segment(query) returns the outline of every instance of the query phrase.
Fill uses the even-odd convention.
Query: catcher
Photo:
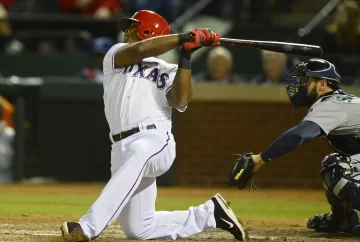
[[[290,101],[294,107],[294,112],[302,106],[310,107],[306,116],[300,124],[285,132],[264,151],[259,154],[245,153],[235,162],[228,178],[230,184],[240,189],[245,187],[255,172],[268,162],[295,149],[304,143],[319,137],[324,137],[336,152],[325,157],[322,161],[321,175],[323,182],[327,199],[332,208],[330,213],[314,216],[307,221],[307,228],[320,232],[340,232],[351,233],[360,235],[360,226],[358,214],[355,210],[360,210],[360,98],[345,92],[340,88],[340,76],[332,63],[322,59],[311,59],[306,62],[300,62],[289,71],[288,77],[293,84],[286,86]]]

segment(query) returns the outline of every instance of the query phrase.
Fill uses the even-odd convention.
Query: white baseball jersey
[[[178,238],[185,238],[203,231],[215,229],[216,225],[214,214],[215,204],[210,200],[198,206],[192,206],[187,210],[170,212],[156,211],[155,204],[157,193],[156,178],[166,172],[171,166],[176,156],[175,141],[171,131],[171,109],[166,98],[166,94],[170,89],[177,70],[177,65],[169,64],[157,58],[147,58],[139,63],[122,68],[114,68],[114,56],[117,50],[126,44],[115,44],[105,56],[103,65],[104,77],[104,94],[105,112],[112,134],[117,134],[122,131],[137,127],[140,131],[111,145],[111,178],[101,193],[99,197],[93,204],[86,214],[79,219],[79,223],[85,235],[89,238],[93,239],[99,236],[106,227],[117,221],[128,238],[144,240],[157,239],[167,239],[174,240]],[[144,127],[155,123],[156,129],[149,130]]]
[[[171,128],[171,115],[172,109],[169,105],[166,96],[167,92],[171,89],[172,83],[176,74],[178,66],[174,64],[169,64],[160,59],[152,57],[143,59],[141,62],[122,68],[115,68],[114,63],[114,56],[117,50],[127,44],[125,43],[118,43],[111,48],[106,55],[103,62],[104,80],[103,84],[104,88],[104,92],[105,114],[112,134],[117,134],[121,132],[132,128],[141,122],[151,123],[152,122],[167,122]]]

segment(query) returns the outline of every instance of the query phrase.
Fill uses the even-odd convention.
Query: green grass
[[[318,213],[326,213],[329,209],[329,205],[325,203],[317,202],[291,201],[273,200],[231,200],[231,207],[237,215],[242,218],[253,219],[292,219],[305,219]],[[187,199],[179,198],[177,199],[163,198],[158,200],[157,205],[158,209],[166,209],[170,210],[187,209],[189,206],[196,205],[203,203],[206,199]]]
[[[21,215],[26,214],[31,215],[35,214],[44,215],[56,215],[79,216],[85,213],[97,197],[93,195],[80,195],[82,196],[53,194],[45,195],[36,195],[32,194],[26,195],[22,193],[2,193],[0,196],[0,215]],[[256,199],[252,200],[231,200],[231,206],[235,213],[244,219],[288,219],[293,220],[306,219],[318,213],[323,213],[329,211],[329,205],[324,202],[285,201],[279,200],[265,200]],[[209,198],[159,198],[157,201],[157,210],[182,210],[186,209],[190,206],[195,206],[201,204]]]
[[[17,194],[11,193],[9,194],[1,194],[0,199],[0,214],[5,215],[20,215],[25,214],[32,215],[30,214],[49,215],[80,215],[86,212],[88,208],[96,198],[96,196],[83,196],[67,195],[69,196],[53,194],[45,195],[44,194],[38,195],[31,194],[27,195],[23,194]]]

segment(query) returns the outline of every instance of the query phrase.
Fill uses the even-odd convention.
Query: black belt
[[[112,136],[112,137],[114,141],[115,142],[119,141],[128,137],[136,133],[140,132],[140,130],[137,126],[136,128],[131,129]],[[144,128],[148,129],[156,129],[156,127],[153,123],[152,125],[149,125]]]

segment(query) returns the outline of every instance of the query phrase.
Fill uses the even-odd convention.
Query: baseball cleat
[[[219,229],[225,230],[231,233],[237,240],[246,241],[247,237],[246,232],[241,223],[236,217],[236,216],[223,197],[222,197],[219,193],[214,196],[211,199],[215,205],[214,210],[214,215],[216,223],[216,228],[221,228]]]
[[[84,234],[82,229],[79,223],[73,222],[66,222],[61,225],[60,229],[62,232],[62,236],[67,240],[74,242],[85,242],[89,241],[89,238]]]
[[[319,214],[314,216],[308,220],[307,224],[307,228],[315,230],[317,232],[325,232],[329,233],[340,232],[354,234],[360,234],[360,225],[358,216],[357,212],[354,211],[348,215],[348,220],[346,228],[340,228],[334,221],[331,213],[323,214]]]
[[[316,215],[309,219],[307,223],[307,228],[312,229],[313,229],[317,232],[326,232],[330,233],[332,232],[336,232],[338,229],[336,225],[333,221],[329,215],[331,214],[323,214],[321,215]]]

